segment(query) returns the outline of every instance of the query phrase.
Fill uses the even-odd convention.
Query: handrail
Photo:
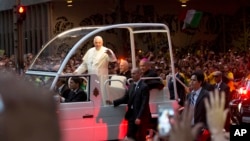
[[[126,86],[126,85],[127,84],[123,83],[124,82],[118,79],[107,79],[104,83],[104,93],[107,97],[109,99],[108,95],[107,94],[107,87],[106,87],[108,83],[109,85],[109,82],[113,81],[117,81],[122,83],[125,89],[127,89]]]
[[[162,77],[141,77],[140,80],[152,80],[157,79],[161,80],[162,83],[163,81]],[[130,80],[131,82],[132,78],[128,78],[130,79],[127,79],[127,82],[130,86]]]
[[[180,79],[175,76],[174,76],[176,80],[186,89],[190,89],[188,88],[190,87],[186,86],[187,85],[180,80]],[[173,75],[169,74],[169,75],[166,76],[168,77],[173,77]]]

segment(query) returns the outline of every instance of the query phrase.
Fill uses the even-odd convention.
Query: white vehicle
[[[157,40],[160,40],[167,48],[169,52],[172,68],[172,72],[174,72],[171,40],[170,39],[170,33],[169,29],[165,24],[157,23],[130,23],[126,24],[121,24],[98,27],[79,27],[64,32],[56,36],[45,45],[38,54],[29,68],[26,72],[26,76],[30,81],[34,81],[34,84],[45,87],[53,90],[59,77],[70,77],[74,75],[70,74],[62,74],[70,59],[73,56],[78,52],[85,50],[93,45],[89,45],[92,41],[94,36],[99,35],[104,36],[104,43],[107,42],[110,31],[120,34],[125,34],[127,38],[123,39],[129,42],[131,48],[132,68],[136,67],[136,57],[137,53],[135,50],[135,45],[139,46],[143,39],[145,43],[145,36],[150,37],[157,36]],[[78,76],[84,78],[87,83],[85,92],[86,91],[89,100],[84,102],[60,103],[58,107],[58,111],[60,119],[63,141],[82,141],[113,140],[122,139],[126,136],[127,124],[124,118],[126,107],[126,105],[121,105],[115,108],[111,105],[106,105],[101,94],[107,94],[109,99],[115,99],[122,96],[126,90],[124,77],[114,75],[110,75],[110,79],[105,82],[105,91],[101,91],[99,81],[97,75],[93,74],[83,74]],[[151,90],[150,95],[150,107],[153,117],[157,118],[158,105],[163,104],[167,101],[169,101],[168,96],[167,89],[166,87],[161,90]],[[114,36],[110,42],[115,42],[115,38]],[[151,78],[143,78],[146,79],[153,79]],[[176,84],[174,84],[175,88],[176,91]],[[121,48],[124,45],[120,45]]]

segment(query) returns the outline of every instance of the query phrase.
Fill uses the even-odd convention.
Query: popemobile
[[[58,97],[55,93],[55,98],[58,102],[58,115],[59,113],[63,141],[79,141],[116,140],[123,139],[126,134],[127,123],[124,117],[126,106],[125,104],[115,108],[111,105],[107,105],[104,101],[116,99],[124,95],[127,88],[125,82],[129,83],[130,79],[127,80],[124,76],[114,75],[110,75],[108,80],[105,81],[104,85],[104,89],[101,89],[99,78],[96,74],[87,74],[75,75],[71,73],[65,73],[64,71],[71,58],[75,55],[80,53],[85,54],[85,52],[91,45],[94,36],[101,35],[105,40],[105,42],[119,42],[118,36],[109,35],[112,33],[117,33],[117,35],[125,35],[123,39],[129,42],[130,50],[126,52],[131,52],[132,68],[134,68],[139,64],[136,64],[136,57],[140,51],[140,46],[150,46],[154,48],[158,48],[160,44],[156,44],[156,40],[161,41],[161,45],[165,46],[169,53],[173,75],[174,73],[172,47],[169,28],[165,24],[157,23],[129,23],[125,24],[121,24],[102,26],[79,27],[71,29],[61,33],[46,43],[37,55],[28,69],[25,73],[25,78],[34,83],[34,84],[54,91],[57,82],[59,78],[69,79],[73,76],[79,77],[84,80],[85,84],[84,90],[87,95],[87,100],[82,102],[71,102],[65,103],[58,100]],[[154,89],[150,91],[150,110],[154,119],[151,121],[157,121],[158,113],[158,109],[159,105],[170,103],[167,86],[165,86],[162,90]],[[144,79],[162,79],[160,76],[155,78],[141,78]],[[152,122],[152,128],[155,127],[157,122]],[[176,83],[174,83],[175,91],[176,93]],[[144,44],[146,39],[148,44]],[[124,47],[120,43],[119,47]],[[105,100],[103,94],[107,98]]]

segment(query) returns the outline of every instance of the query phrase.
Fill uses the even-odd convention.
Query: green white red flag
[[[183,29],[187,28],[185,27],[197,28],[199,25],[200,21],[202,17],[202,12],[200,11],[196,11],[198,10],[190,9],[192,10],[187,10],[182,13],[179,17],[180,20],[184,22],[182,30]]]

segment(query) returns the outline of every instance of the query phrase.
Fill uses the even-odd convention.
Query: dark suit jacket
[[[153,89],[161,89],[159,90],[163,89],[164,85],[159,79],[151,79],[149,80],[145,80],[145,82],[148,86],[150,90]],[[143,77],[159,77],[156,72],[150,69],[149,70],[145,72],[142,76]]]
[[[219,88],[216,88],[216,84],[214,85],[214,89],[219,89],[219,93],[220,92],[224,91],[225,93],[225,101],[226,99],[225,104],[225,108],[229,108],[229,104],[231,96],[230,98],[230,89],[228,85],[226,83],[222,82],[219,86]],[[225,129],[227,130],[225,131],[229,131],[230,129],[230,117],[228,114],[224,128]]]
[[[177,93],[180,100],[179,103],[182,107],[183,106],[185,101],[186,96],[185,92],[185,88],[180,84],[182,83],[180,83],[176,80]],[[168,83],[168,87],[170,95],[170,98],[171,100],[175,99],[174,86],[174,84],[172,80],[173,80],[172,77],[171,77]],[[177,78],[184,83],[184,79],[178,72],[176,75],[176,79]]]
[[[124,73],[120,73],[119,71],[118,75],[121,75],[126,77],[128,81],[129,78],[131,78],[131,71],[128,71]],[[129,84],[126,80],[126,84],[128,87]]]
[[[203,88],[204,88],[209,91],[214,91],[214,85],[209,84],[208,82],[204,82],[203,84]]]
[[[85,92],[81,89],[80,88],[75,92],[71,90],[68,95],[68,96],[65,100],[65,102],[75,102],[86,101],[87,100],[87,96]]]
[[[124,76],[128,79],[131,78],[131,73],[132,72],[128,71],[124,73],[120,73],[119,71],[118,75],[120,75]]]
[[[65,84],[59,92],[60,95],[66,99],[67,99],[70,92],[71,91],[67,85]]]
[[[230,89],[228,85],[226,83],[222,82],[219,86],[218,90],[219,88],[219,92],[225,91],[223,92],[225,92],[226,100],[226,105],[224,106],[228,107],[229,106],[230,98]],[[216,83],[214,86],[214,89],[216,89]]]
[[[207,128],[207,124],[206,111],[204,100],[204,99],[209,97],[209,91],[205,90],[207,89],[202,88],[198,97],[196,101],[194,113],[194,124],[196,124],[200,122],[202,122],[203,123],[205,128]],[[187,97],[188,102],[191,103],[191,95],[190,93]]]
[[[130,121],[135,119],[138,118],[143,122],[144,121],[148,121],[151,117],[151,115],[149,105],[149,89],[147,85],[142,81],[140,81],[137,85],[135,90],[133,94],[132,91],[133,84],[130,85],[128,90],[124,96],[119,99],[118,99],[113,102],[115,107],[121,104],[127,104],[128,108],[128,109],[125,115],[125,118]],[[133,106],[133,110],[132,108]]]

